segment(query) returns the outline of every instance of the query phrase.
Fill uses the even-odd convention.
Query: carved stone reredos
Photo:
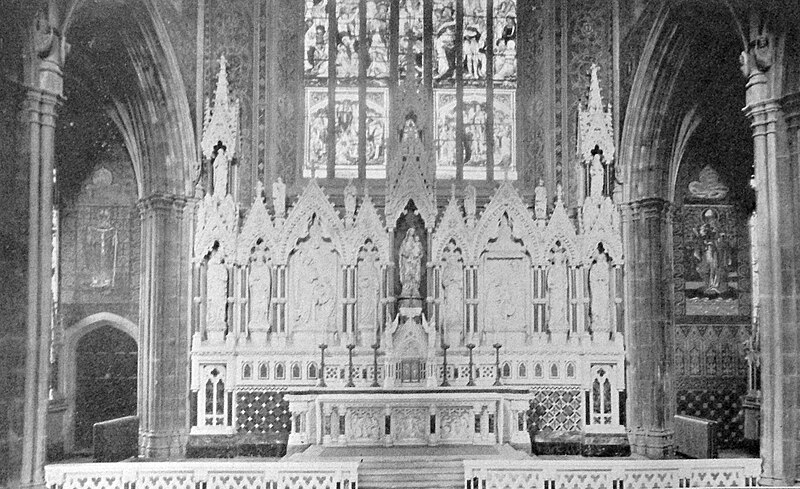
[[[230,99],[226,69],[226,57],[220,56],[220,65],[212,110],[206,100],[205,117],[201,145],[204,157],[208,159],[212,158],[215,146],[220,142],[226,147],[226,154],[232,159],[235,155],[239,129],[239,101]]]
[[[553,211],[550,217],[545,230],[545,246],[539,249],[545,253],[536,257],[534,260],[535,264],[545,265],[549,259],[549,250],[559,242],[566,252],[567,258],[570,265],[575,266],[584,262],[579,251],[580,247],[578,241],[575,228],[568,216],[562,200],[557,198]]]
[[[237,241],[237,250],[236,263],[240,265],[246,265],[249,261],[252,248],[261,240],[263,249],[267,250],[267,256],[270,257],[272,251],[275,246],[276,240],[275,231],[272,220],[263,198],[263,186],[259,183],[254,200],[246,217]]]
[[[578,133],[577,142],[579,155],[584,163],[592,160],[592,151],[596,145],[600,147],[606,160],[610,162],[614,158],[615,152],[612,113],[610,107],[603,107],[598,75],[599,68],[596,64],[592,64],[588,101],[586,107],[579,108],[578,121]]]
[[[436,263],[441,260],[444,249],[451,240],[455,242],[457,246],[463,249],[467,248],[468,241],[465,221],[454,195],[452,195],[440,221],[436,227],[432,240],[432,247],[429,254],[429,261]]]
[[[313,178],[306,187],[303,193],[292,208],[280,232],[280,240],[273,252],[273,258],[277,264],[288,264],[288,258],[298,240],[306,236],[315,215],[321,227],[324,235],[330,238],[334,248],[341,256],[345,247],[344,232],[344,225],[338,213]]]
[[[510,182],[504,181],[498,189],[481,216],[472,234],[473,239],[464,256],[465,264],[476,264],[489,241],[496,237],[503,216],[507,215],[513,228],[513,234],[521,240],[532,257],[536,256],[537,245],[542,238],[537,235],[535,222],[522,199]]]
[[[202,260],[213,248],[215,243],[219,243],[219,251],[222,259],[233,259],[236,255],[236,248],[238,220],[238,211],[232,197],[228,195],[222,198],[208,194],[198,203],[197,212],[197,226],[194,244],[194,253],[195,260]]]
[[[360,205],[355,219],[355,223],[348,238],[348,245],[343,256],[345,263],[349,265],[355,265],[358,257],[358,251],[363,244],[369,239],[378,249],[381,264],[385,265],[391,262],[392,249],[390,237],[383,222],[378,213],[369,195],[366,194]]]
[[[619,210],[610,197],[605,197],[598,203],[588,198],[582,210],[583,220],[583,231],[579,238],[581,242],[580,249],[580,257],[585,262],[590,263],[597,247],[598,243],[602,243],[605,250],[616,266],[623,263],[623,248],[621,236]]]

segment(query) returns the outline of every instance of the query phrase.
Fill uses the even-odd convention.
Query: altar
[[[289,437],[289,447],[313,444],[337,446],[456,445],[491,445],[509,443],[523,446],[529,444],[525,414],[528,410],[527,389],[507,388],[503,389],[483,389],[393,390],[327,391],[313,390],[291,394],[288,399],[292,417],[292,431]]]

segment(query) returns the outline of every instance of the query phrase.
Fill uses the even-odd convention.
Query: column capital
[[[628,222],[638,219],[647,219],[657,217],[666,219],[670,217],[671,213],[674,209],[672,202],[662,198],[654,197],[652,198],[647,198],[626,202],[619,204],[623,220]]]
[[[137,204],[142,216],[152,211],[174,211],[181,214],[188,202],[187,197],[179,195],[162,193],[155,193],[140,199]]]

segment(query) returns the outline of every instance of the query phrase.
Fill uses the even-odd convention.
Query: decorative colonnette
[[[756,487],[761,468],[761,462],[759,458],[743,459],[648,460],[612,460],[582,459],[578,469],[574,460],[465,460],[465,488],[470,489],[520,489],[535,488],[552,489],[564,487],[575,489],[638,489],[692,487]]]
[[[215,460],[213,464],[206,462],[180,462],[112,463],[53,464],[45,466],[45,482],[48,489],[133,489],[137,488],[182,489],[214,488],[223,489],[356,489],[358,480],[358,462],[295,462],[233,461]]]

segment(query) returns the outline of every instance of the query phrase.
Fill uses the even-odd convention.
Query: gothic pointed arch
[[[293,248],[299,240],[306,236],[312,222],[315,218],[321,227],[324,234],[330,238],[334,247],[341,255],[345,249],[344,234],[344,225],[339,215],[314,178],[309,182],[296,203],[292,208],[280,232],[278,242],[272,257],[279,264],[286,264]]]
[[[442,254],[446,246],[452,241],[458,246],[462,248],[466,248],[467,241],[467,232],[464,217],[458,204],[455,195],[452,194],[434,234],[432,240],[432,247],[430,253],[430,261],[436,263],[442,258]]]
[[[496,235],[502,219],[507,216],[513,229],[514,235],[520,239],[530,254],[534,257],[539,240],[537,236],[535,222],[523,200],[510,181],[504,181],[497,190],[482,214],[475,228],[473,241],[469,247],[465,259],[473,262],[477,260],[491,239]]]
[[[268,250],[272,250],[276,244],[276,238],[274,225],[264,200],[263,193],[263,185],[258,181],[253,202],[247,214],[243,225],[237,239],[237,263],[244,266],[248,261],[253,247],[259,244]]]
[[[345,248],[345,263],[354,265],[358,258],[358,252],[361,246],[368,240],[372,242],[378,249],[380,260],[383,264],[388,264],[391,260],[392,251],[391,246],[391,241],[385,225],[373,203],[369,194],[366,194],[363,199],[358,209],[354,224],[349,233],[348,244]]]

